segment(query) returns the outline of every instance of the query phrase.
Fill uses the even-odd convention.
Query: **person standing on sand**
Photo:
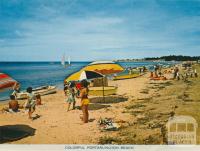
[[[32,114],[35,110],[36,102],[36,97],[34,93],[32,91],[32,87],[28,87],[27,89],[28,95],[27,101],[25,107],[26,108],[30,111],[28,111],[29,117],[29,119],[34,119],[32,118]]]
[[[89,83],[85,80],[83,80],[82,79],[81,84],[82,87],[80,92],[81,104],[81,108],[83,113],[83,117],[82,119],[84,123],[88,123],[89,116],[88,109],[89,102],[90,102],[88,98],[89,89],[88,88]]]
[[[20,93],[20,84],[17,82],[16,82],[13,87],[13,91],[12,95],[16,96],[14,97],[17,98],[17,93]]]
[[[155,77],[157,78],[158,76],[158,72],[159,66],[157,65],[154,66]]]
[[[68,111],[69,111],[71,104],[72,102],[73,104],[73,111],[75,109],[75,105],[76,101],[75,100],[75,83],[74,82],[70,82],[67,86],[64,87],[65,97],[66,95],[66,101],[68,104],[67,112]]]
[[[194,69],[194,73],[195,77],[199,77],[198,76],[196,69]]]

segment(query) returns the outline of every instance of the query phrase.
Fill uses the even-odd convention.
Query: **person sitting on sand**
[[[75,108],[75,102],[76,104],[75,97],[75,83],[74,82],[70,82],[68,86],[65,86],[64,90],[66,98],[66,103],[67,101],[68,105],[67,111],[69,111],[69,110],[72,102],[73,104],[73,111]]]
[[[82,87],[80,92],[81,104],[81,108],[83,113],[83,117],[82,119],[84,123],[88,123],[89,116],[88,109],[89,102],[90,102],[88,98],[89,89],[88,88],[89,82],[88,84],[87,80],[83,80],[82,79],[81,84]]]
[[[30,111],[28,111],[29,117],[29,119],[33,119],[32,116],[33,112],[35,111],[36,101],[36,97],[34,93],[32,91],[32,87],[28,87],[27,89],[28,95],[27,101],[25,107],[26,108]]]
[[[17,101],[15,96],[14,95],[10,95],[9,108],[11,110],[14,112],[17,112],[19,108],[19,106],[18,101]]]
[[[42,105],[41,95],[39,94],[37,94],[36,97],[36,105]]]

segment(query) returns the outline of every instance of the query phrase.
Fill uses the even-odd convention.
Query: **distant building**
[[[196,62],[200,64],[200,60],[199,60]]]

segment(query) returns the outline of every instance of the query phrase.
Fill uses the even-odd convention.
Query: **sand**
[[[109,81],[109,85],[116,86],[118,87],[117,96],[111,96],[115,98],[119,97],[124,98],[122,102],[102,104],[91,103],[89,112],[90,116],[90,122],[86,124],[83,124],[80,119],[81,110],[78,109],[67,112],[67,105],[64,100],[64,95],[62,90],[58,90],[56,94],[49,95],[41,97],[43,105],[37,106],[34,115],[38,114],[40,117],[32,121],[28,119],[28,115],[23,109],[16,113],[0,113],[0,126],[7,125],[13,125],[22,124],[30,126],[36,130],[34,135],[19,140],[5,143],[18,144],[97,144],[101,143],[124,144],[134,143],[135,144],[165,144],[164,139],[164,135],[162,131],[162,127],[170,116],[170,112],[176,112],[174,108],[180,103],[173,99],[174,95],[170,91],[174,91],[174,85],[169,84],[169,82],[176,83],[176,81],[166,80],[168,81],[151,81],[149,78],[149,73],[137,78],[117,81]],[[99,129],[97,124],[100,117],[105,118],[103,117],[113,118],[114,121],[121,121],[121,128],[119,131],[111,132],[101,132]],[[6,103],[1,103],[0,108],[5,107]],[[81,101],[77,99],[77,107]],[[148,116],[149,120],[143,120]],[[159,125],[158,126],[158,121],[163,124]],[[183,111],[179,109],[180,114]],[[155,136],[156,139],[150,139]],[[165,101],[170,100],[172,101]]]
[[[58,90],[57,94],[48,95],[42,97],[42,101],[43,105],[36,106],[36,110],[33,115],[34,117],[37,113],[40,117],[32,121],[28,119],[27,113],[23,109],[16,113],[0,113],[0,126],[5,125],[10,125],[23,124],[28,125],[36,130],[35,135],[24,138],[20,140],[8,143],[21,144],[97,144],[99,140],[97,140],[105,134],[98,129],[97,122],[100,117],[106,117],[113,118],[116,120],[129,120],[130,115],[120,114],[123,107],[127,102],[114,103],[105,105],[101,104],[92,104],[89,111],[91,122],[83,124],[80,119],[81,110],[71,110],[67,113],[67,105],[64,100],[64,95],[62,90]],[[116,81],[110,82],[110,85],[118,85],[118,95],[122,95],[125,97],[130,95],[135,96],[139,95],[139,91],[145,86],[145,81],[149,80],[145,77],[141,77],[139,78],[120,81]],[[77,104],[78,106],[81,100],[77,99]],[[4,102],[1,107],[6,105]],[[107,109],[106,106],[111,106]],[[136,87],[132,87],[133,84]],[[92,106],[95,106],[94,110]]]

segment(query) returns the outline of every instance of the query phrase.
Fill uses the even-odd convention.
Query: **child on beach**
[[[36,97],[36,105],[42,105],[41,95],[39,94],[37,94]]]
[[[70,82],[69,84],[64,87],[65,97],[66,95],[66,101],[68,104],[67,112],[68,111],[69,111],[71,104],[72,102],[73,106],[73,111],[75,108],[75,102],[76,104],[75,97],[75,83],[74,82]]]
[[[34,93],[32,91],[32,87],[28,87],[27,89],[28,95],[27,101],[25,107],[26,108],[30,111],[28,111],[29,117],[29,119],[33,119],[32,116],[33,112],[35,111],[36,101],[36,97]]]
[[[9,111],[10,110],[13,112],[17,112],[19,108],[19,106],[18,101],[17,101],[15,96],[14,95],[10,95],[9,107]]]

